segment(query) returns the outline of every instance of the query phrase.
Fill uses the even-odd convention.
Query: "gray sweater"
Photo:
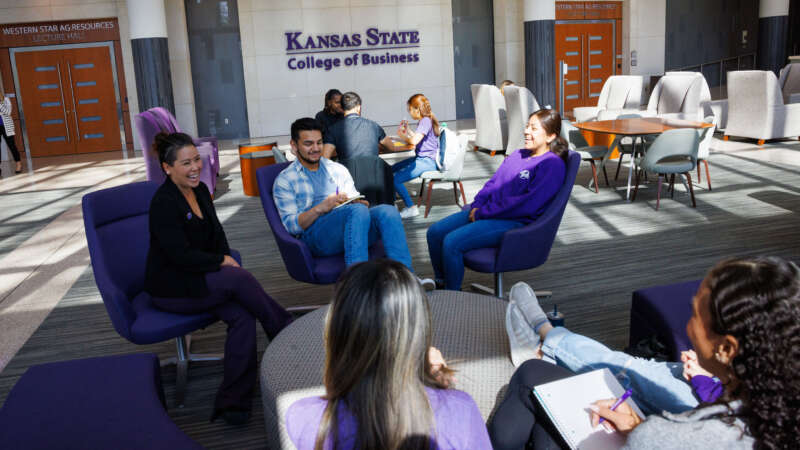
[[[665,412],[661,415],[650,416],[630,433],[627,439],[625,449],[657,449],[661,450],[674,449],[752,449],[755,441],[752,437],[744,433],[745,425],[743,421],[737,419],[730,425],[722,421],[721,417],[728,413],[728,407],[724,405],[714,405],[699,408],[679,414],[673,414]],[[742,404],[738,401],[730,403],[731,409],[737,410]]]

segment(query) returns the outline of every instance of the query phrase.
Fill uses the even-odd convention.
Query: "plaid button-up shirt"
[[[281,172],[275,180],[273,188],[273,196],[281,221],[288,232],[296,236],[302,235],[303,231],[298,222],[298,216],[313,207],[312,203],[314,195],[313,187],[299,160],[296,160]],[[337,186],[340,193],[346,193],[350,199],[361,194],[355,189],[353,180],[349,172],[344,166],[323,157],[320,162],[325,168],[333,183]]]

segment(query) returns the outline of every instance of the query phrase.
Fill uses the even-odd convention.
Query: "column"
[[[523,9],[524,24],[525,74],[526,85],[536,97],[541,106],[550,105],[555,108],[557,104],[556,97],[556,88],[557,76],[555,58],[555,37],[554,33],[555,17],[555,0],[524,0]]]
[[[778,75],[779,71],[787,62],[786,48],[788,31],[789,0],[760,0],[759,5],[759,21],[757,65],[760,70],[771,70]]]
[[[134,64],[139,110],[144,111],[153,107],[160,106],[168,109],[174,115],[175,111],[168,51],[166,17],[164,0],[127,0],[127,4],[132,52]]]

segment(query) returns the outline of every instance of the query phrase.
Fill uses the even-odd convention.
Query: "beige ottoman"
[[[494,297],[454,291],[436,291],[430,294],[430,302],[434,332],[433,345],[441,350],[449,365],[456,370],[456,388],[470,394],[477,404],[484,419],[488,420],[501,400],[514,369],[509,356],[509,346],[504,324],[506,303]],[[327,306],[304,316],[280,333],[266,350],[261,363],[260,376],[268,449],[293,449],[285,427],[285,413],[292,403],[300,398],[323,395],[322,374],[324,362],[324,351],[322,338],[325,315],[327,311]]]

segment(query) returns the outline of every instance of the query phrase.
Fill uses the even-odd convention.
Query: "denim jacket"
[[[314,196],[312,185],[307,175],[303,172],[303,167],[299,160],[296,160],[279,174],[274,183],[273,190],[273,196],[281,221],[288,232],[296,236],[302,235],[303,231],[298,222],[298,216],[313,207],[312,201]],[[349,172],[344,166],[323,157],[320,161],[338,188],[340,193],[346,193],[350,199],[361,194],[355,189],[353,180]]]

